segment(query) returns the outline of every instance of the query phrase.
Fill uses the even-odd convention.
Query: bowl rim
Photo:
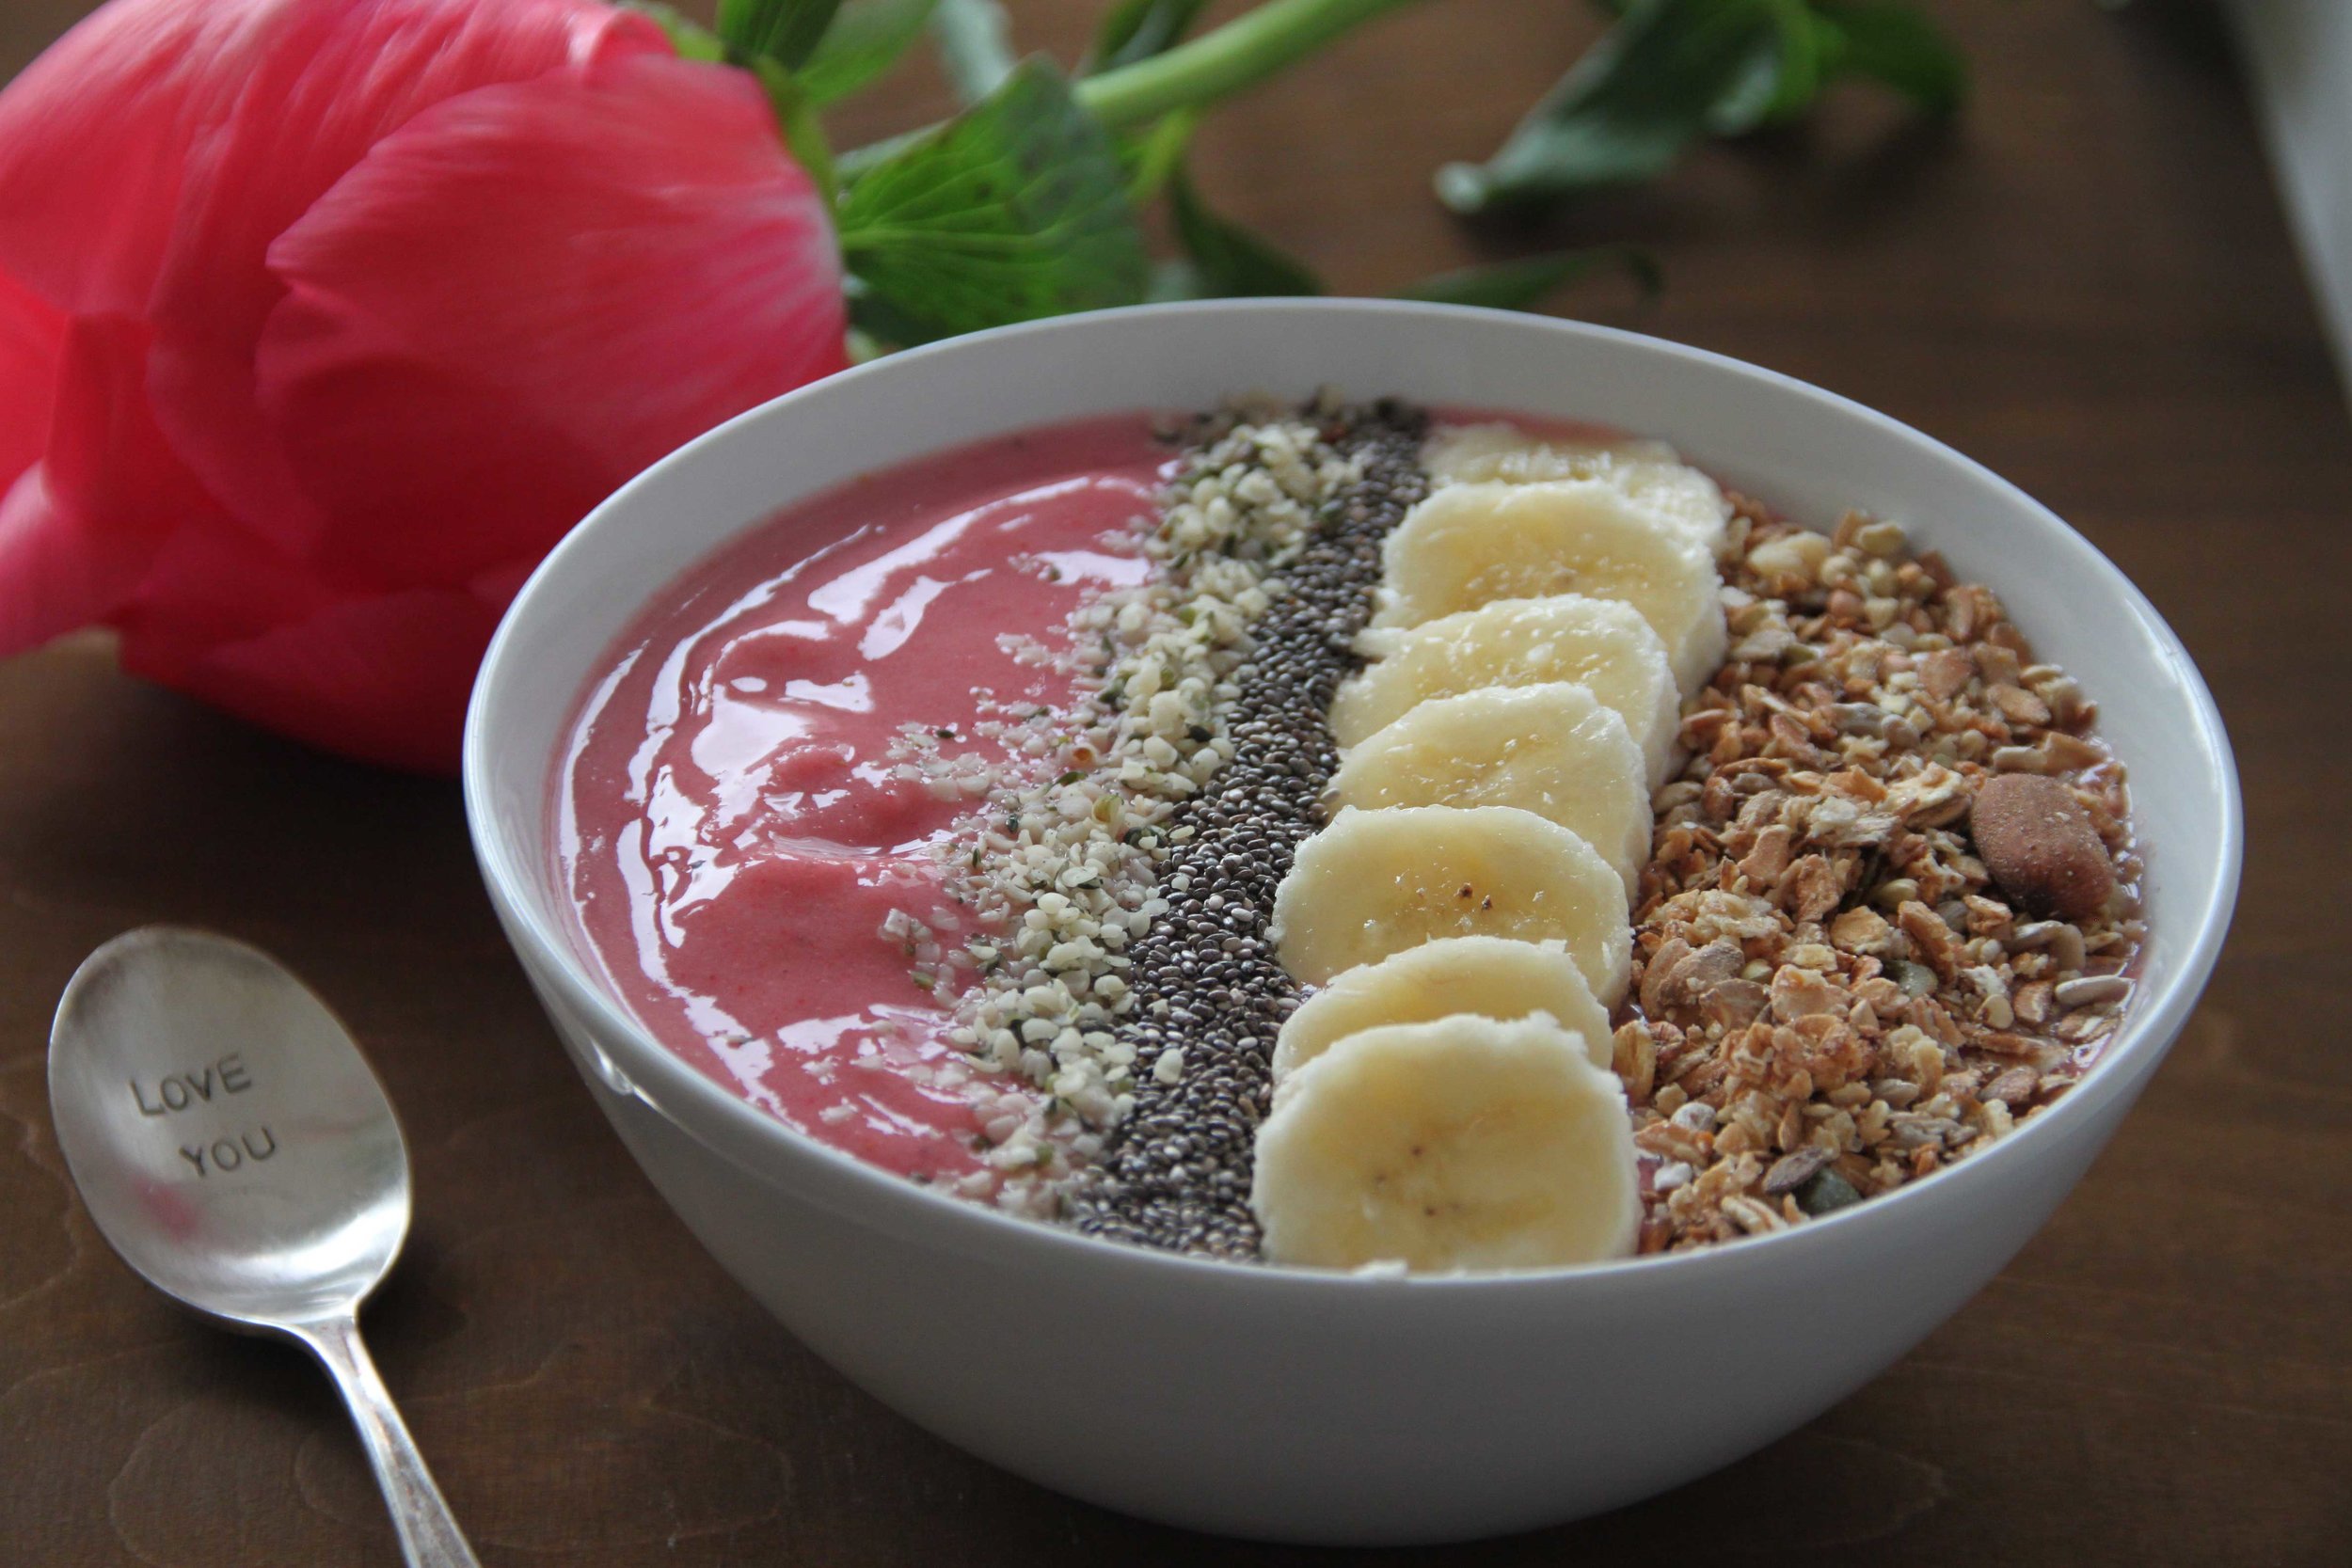
[[[903,351],[795,389],[745,411],[661,457],[600,503],[552,549],[517,591],[485,651],[470,695],[462,748],[463,807],[485,884],[507,934],[532,975],[589,1025],[597,1056],[611,1044],[625,1060],[575,1065],[613,1070],[626,1093],[752,1179],[788,1186],[786,1175],[748,1164],[736,1149],[752,1147],[845,1179],[873,1208],[860,1222],[884,1229],[884,1208],[898,1203],[907,1219],[969,1228],[971,1246],[1062,1254],[1073,1264],[1136,1271],[1238,1290],[1501,1291],[1584,1288],[1737,1270],[1899,1222],[1923,1194],[1954,1198],[2026,1156],[2011,1150],[2049,1148],[2153,1068],[2185,1024],[2214,970],[2236,904],[2244,850],[2243,802],[2234,757],[2215,699],[2183,643],[2137,586],[2087,539],[2020,487],[1949,446],[1883,412],[1791,376],[1726,356],[1621,328],[1483,308],[1387,299],[1305,298],[1198,301],[1130,307],[1001,326]],[[1413,1275],[1223,1260],[1143,1247],[1020,1216],[906,1180],[793,1128],[727,1089],[664,1047],[593,976],[569,940],[548,927],[532,892],[545,849],[507,843],[490,808],[498,746],[486,721],[517,643],[592,531],[630,508],[637,495],[748,424],[771,420],[847,382],[914,373],[928,361],[1011,338],[1088,333],[1097,324],[1150,316],[1276,315],[1292,312],[1472,320],[1661,356],[1859,420],[1938,461],[1961,465],[2075,550],[2157,648],[2192,709],[2195,746],[2222,808],[2213,834],[2217,872],[2166,987],[2134,1006],[2081,1085],[1994,1144],[1917,1181],[1794,1227],[1680,1251],[1535,1269]],[[636,602],[633,617],[664,584],[653,583]]]

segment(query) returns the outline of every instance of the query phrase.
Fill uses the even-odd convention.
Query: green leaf
[[[619,0],[622,8],[638,12],[650,18],[664,30],[680,58],[704,62],[718,62],[725,59],[725,45],[718,35],[659,0]]]
[[[922,30],[938,0],[849,0],[797,73],[802,89],[811,103],[820,105],[842,100],[880,78],[900,58]]]
[[[798,77],[774,59],[767,56],[751,56],[748,68],[766,92],[787,148],[796,161],[811,178],[830,209],[837,205],[840,179],[831,149],[817,112],[817,105],[804,91]]]
[[[1763,125],[1781,95],[1783,39],[1776,33],[1760,40],[1705,118],[1707,129],[1721,136],[1739,136]]]
[[[1708,126],[1710,113],[1755,67],[1755,55],[1775,38],[1775,0],[1647,0],[1634,8],[1524,118],[1500,150],[1485,166],[1450,165],[1438,172],[1438,192],[1447,205],[1463,214],[1538,202],[1598,187],[1643,182],[1661,174]]]
[[[889,323],[875,334],[902,344],[1040,317],[1136,302],[1144,295],[1148,269],[1142,235],[1109,135],[1072,99],[1068,84],[1051,64],[1041,59],[1022,63],[988,100],[861,169],[840,201],[836,222],[844,256],[868,301],[857,319]]]
[[[1792,121],[1810,108],[1825,87],[1842,52],[1843,37],[1836,25],[1818,17],[1804,0],[1768,0],[1771,25],[1724,95],[1717,101],[1708,115],[1708,129],[1720,136],[1739,136],[1766,125]]]
[[[1321,279],[1306,264],[1248,230],[1216,214],[1203,203],[1188,176],[1179,169],[1168,183],[1176,235],[1185,254],[1186,266],[1183,273],[1165,273],[1155,283],[1163,298],[1168,288],[1184,287],[1184,298],[1317,295],[1325,292]]]
[[[848,337],[853,358],[861,361],[884,356],[897,349],[932,341],[942,335],[923,321],[902,311],[853,273],[845,278],[845,292],[850,326]]]
[[[1841,34],[1840,72],[1873,79],[1901,94],[1931,114],[1950,114],[1963,106],[1968,91],[1968,72],[1964,56],[1948,36],[1914,7],[1886,0],[1814,0],[1814,9]]]
[[[832,23],[842,0],[720,0],[717,15],[717,34],[732,49],[750,58],[772,60],[788,70],[795,70],[810,55]]]
[[[1632,275],[1645,297],[1656,295],[1662,284],[1662,274],[1656,260],[1645,251],[1627,246],[1602,246],[1464,268],[1434,276],[1399,292],[1398,297],[1510,309],[1530,309],[1560,287],[1597,272],[1621,269]]]
[[[1104,17],[1079,73],[1089,75],[1128,65],[1162,53],[1181,40],[1206,4],[1204,0],[1120,0]]]
[[[941,66],[959,102],[969,105],[985,102],[1012,73],[1016,64],[1009,39],[1009,22],[1005,8],[994,0],[938,0],[929,19]]]

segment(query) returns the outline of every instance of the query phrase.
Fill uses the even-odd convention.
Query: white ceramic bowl
[[[1373,301],[1256,301],[1119,310],[966,337],[856,370],[754,410],[662,461],[595,512],[520,593],[484,665],[465,742],[467,806],[489,891],[520,958],[599,1102],[652,1180],[721,1262],[811,1348],[871,1393],[952,1443],[1052,1488],[1156,1520],[1243,1536],[1321,1543],[1417,1543],[1498,1533],[1607,1510],[1700,1475],[1788,1433],[1889,1365],[1979,1290],[2040,1226],[2099,1152],[2184,1024],[2217,958],[2240,873],[2241,808],[2225,734],[2209,695],[2175,637],[2117,569],[2044,508],[1978,465],[1882,415],[1779,375],[1653,339],[1522,315]],[[1820,526],[1853,505],[1901,520],[1966,576],[1993,584],[2040,648],[2080,676],[2133,780],[2151,928],[2139,993],[2106,1060],[2081,1086],[2008,1140],[1932,1179],[1788,1232],[1698,1252],[1575,1270],[1468,1278],[1378,1279],[1200,1261],[1117,1245],[1000,1215],[881,1173],[780,1126],[657,1045],[582,960],[548,849],[550,764],[579,694],[627,622],[677,573],[785,504],[854,475],[1004,431],[1133,407],[1200,407],[1240,389],[1303,395],[1324,382],[1359,393],[1592,420],[1666,437],[1721,479]]]

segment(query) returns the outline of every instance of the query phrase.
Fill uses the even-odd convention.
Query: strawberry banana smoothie
[[[668,1046],[799,1131],[915,1180],[1109,1239],[1237,1260],[1437,1271],[1549,1266],[1705,1244],[1788,1227],[1934,1173],[2042,1111],[2088,1071],[2128,1005],[2140,932],[2122,768],[2095,740],[2091,703],[1974,586],[1887,521],[1852,514],[1816,533],[1720,486],[1664,445],[1582,428],[1324,398],[1298,408],[1256,402],[1175,421],[1135,414],[1028,433],[869,477],[801,504],[670,586],[586,694],[558,776],[560,851],[586,943],[621,996]]]
[[[973,1173],[981,1130],[961,1056],[945,1038],[951,1014],[936,936],[914,938],[905,911],[948,901],[934,849],[951,823],[999,781],[1043,768],[1053,720],[1071,699],[1071,673],[1004,635],[1005,628],[1058,629],[1089,591],[1136,583],[1149,568],[1137,547],[1171,453],[1140,416],[1022,436],[866,479],[794,510],[697,569],[631,631],[612,670],[588,697],[564,768],[558,846],[585,932],[610,977],[664,1043],[777,1117],[882,1166],[926,1180]]]

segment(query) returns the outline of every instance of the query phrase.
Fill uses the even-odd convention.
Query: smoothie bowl
[[[1972,463],[1878,415],[1772,374],[1650,340],[1528,317],[1371,302],[1254,302],[1120,311],[982,335],[871,365],[758,409],[659,464],[583,523],[520,594],[485,663],[467,736],[468,807],[494,902],[561,1034],[631,1153],[719,1259],[806,1343],[883,1401],[973,1452],[1088,1500],[1190,1527],[1303,1542],[1423,1542],[1518,1528],[1610,1508],[1721,1465],[1814,1415],[1916,1343],[2022,1246],[2097,1153],[2185,1020],[2217,952],[2236,884],[2240,815],[2226,739],[2188,659],[2137,591],[2057,518]]]

